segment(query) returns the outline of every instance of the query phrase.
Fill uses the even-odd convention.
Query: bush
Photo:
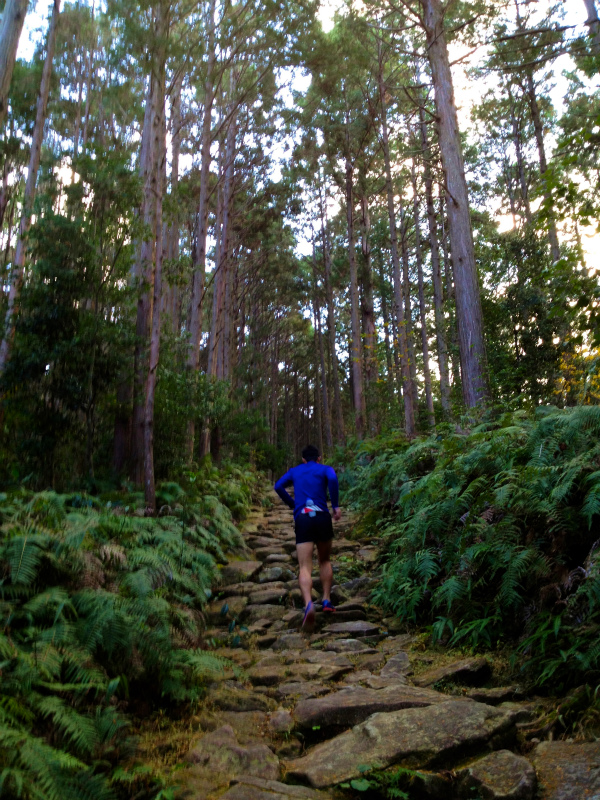
[[[596,565],[600,512],[600,407],[581,407],[565,410],[542,407],[534,418],[523,413],[505,414],[466,433],[451,431],[409,444],[399,438],[386,448],[379,442],[378,453],[369,461],[362,450],[346,481],[351,499],[361,510],[378,509],[378,524],[387,548],[382,581],[376,591],[376,601],[408,624],[430,625],[434,640],[477,647],[494,647],[505,640],[520,640],[531,676],[538,680],[559,679],[565,683],[579,682],[600,672],[600,647],[587,648],[587,642],[596,641],[600,630],[600,578]]]
[[[118,764],[132,753],[131,725],[124,709],[134,710],[139,701],[173,709],[199,701],[203,692],[202,680],[232,665],[201,649],[202,609],[209,596],[217,562],[225,560],[223,550],[242,543],[229,513],[216,497],[186,494],[176,483],[159,486],[164,516],[151,520],[134,515],[135,495],[107,501],[82,495],[32,494],[22,491],[9,497],[0,494],[0,671],[3,679],[0,700],[0,796],[47,799],[114,798]]]

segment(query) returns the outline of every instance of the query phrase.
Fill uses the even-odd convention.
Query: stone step
[[[262,584],[277,581],[286,581],[295,579],[296,576],[292,570],[285,566],[281,566],[277,565],[273,566],[265,566],[260,561],[262,569],[259,573],[255,573],[257,576],[257,582]]]
[[[323,633],[328,634],[344,634],[347,638],[352,637],[366,637],[378,634],[380,629],[379,625],[367,621],[357,620],[358,621],[333,622],[324,628]]]
[[[249,776],[242,776],[234,779],[232,785],[225,794],[221,795],[221,800],[326,800],[330,795],[304,787],[285,784],[271,780],[266,780]]]
[[[277,546],[265,547],[261,547],[253,550],[252,552],[255,559],[265,562],[268,557],[274,554],[284,556],[288,555],[278,544]]]
[[[360,777],[362,768],[375,764],[382,768],[394,764],[415,769],[426,769],[432,765],[460,759],[461,753],[467,754],[478,748],[483,750],[491,739],[509,735],[514,726],[512,715],[490,706],[469,700],[450,700],[423,708],[411,708],[375,714],[350,730],[316,746],[301,758],[286,762],[286,773],[292,778],[318,788],[323,788]]]
[[[298,727],[305,730],[318,726],[324,731],[329,732],[333,729],[348,728],[362,722],[373,714],[379,712],[389,712],[407,708],[420,708],[449,701],[448,696],[431,690],[398,684],[379,690],[370,689],[358,686],[348,687],[320,698],[301,701],[295,708],[295,716]]]
[[[288,589],[268,589],[266,590],[262,590],[256,591],[249,596],[249,600],[250,604],[275,604],[282,601],[288,596]]]
[[[246,582],[257,576],[263,566],[262,562],[258,561],[231,561],[222,568],[220,576],[221,582],[224,586]]]

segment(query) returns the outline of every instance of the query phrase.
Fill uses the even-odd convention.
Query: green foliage
[[[37,200],[37,220],[27,237],[32,260],[31,274],[22,291],[13,355],[0,383],[5,424],[0,434],[0,481],[19,483],[27,475],[35,487],[81,485],[81,476],[93,479],[95,451],[108,448],[113,425],[108,412],[114,387],[124,363],[124,355],[133,343],[130,329],[122,315],[111,313],[117,304],[129,305],[132,293],[127,284],[135,222],[138,181],[131,168],[128,156],[100,151],[79,159],[77,166],[80,180],[66,189],[66,208],[60,213],[55,212],[55,179],[46,181],[46,192]]]
[[[467,433],[450,432],[409,444],[396,441],[386,448],[380,441],[377,456],[351,470],[349,493],[354,503],[364,510],[379,509],[378,526],[388,546],[382,581],[376,591],[376,601],[408,624],[430,625],[433,639],[473,647],[494,647],[504,640],[526,636],[520,650],[527,656],[529,673],[543,681],[577,682],[600,671],[600,648],[595,645],[600,629],[600,578],[595,561],[600,517],[600,485],[599,456],[600,407],[581,407],[562,411],[551,408],[539,408],[534,418],[520,412],[485,421]]]
[[[117,766],[134,753],[131,724],[123,710],[141,701],[172,709],[197,702],[203,696],[203,682],[234,668],[228,661],[200,648],[203,625],[202,609],[210,593],[217,562],[224,559],[224,549],[240,545],[240,536],[231,521],[231,512],[215,497],[188,493],[174,483],[161,485],[158,492],[165,505],[159,518],[146,518],[134,515],[135,495],[105,501],[79,494],[59,495],[53,492],[0,495],[0,666],[2,681],[0,696],[0,796],[10,798],[109,800],[117,796],[122,782]]]

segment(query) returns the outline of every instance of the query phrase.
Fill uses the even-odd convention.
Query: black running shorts
[[[312,518],[309,514],[299,513],[295,519],[295,526],[296,544],[311,542],[325,542],[333,539],[333,528],[331,515],[327,512],[316,512]]]

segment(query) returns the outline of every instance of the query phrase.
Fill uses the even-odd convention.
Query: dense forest
[[[347,441],[403,428],[408,438],[477,411],[596,403],[596,282],[586,245],[594,240],[596,212],[597,35],[595,13],[555,6],[416,3],[341,10],[324,33],[315,4],[119,4],[55,3],[30,61],[13,61],[27,3],[11,2],[4,16],[2,233],[2,481],[63,489],[126,480],[144,488],[149,509],[154,507],[155,484],[207,455],[249,459],[262,469],[277,469],[297,458],[302,442],[314,439],[328,454]],[[452,70],[461,69],[461,119],[457,113]]]
[[[310,0],[5,0],[0,30],[0,670],[0,797],[144,797],[146,776],[117,774],[130,749],[125,716],[113,713],[112,695],[151,692],[171,709],[197,698],[194,678],[222,667],[202,648],[200,611],[227,550],[241,545],[236,524],[264,497],[264,481],[300,460],[301,449],[311,441],[341,473],[342,501],[361,513],[361,526],[382,544],[382,577],[373,599],[406,626],[426,627],[434,644],[493,649],[509,642],[537,686],[594,686],[600,674],[600,578],[595,554],[600,534],[600,287],[598,279],[600,192],[600,21],[594,1],[371,0],[334,6]],[[95,583],[102,568],[111,588]]]

